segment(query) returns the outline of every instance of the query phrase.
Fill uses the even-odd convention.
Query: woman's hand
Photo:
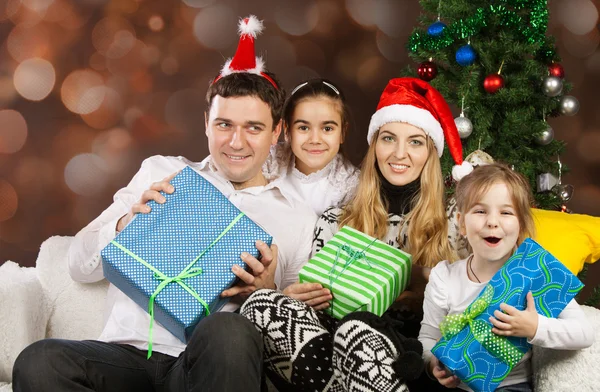
[[[332,298],[332,295],[329,289],[323,288],[321,284],[317,283],[295,283],[283,289],[283,294],[303,302],[317,310],[322,310],[327,308],[330,306],[329,302]]]

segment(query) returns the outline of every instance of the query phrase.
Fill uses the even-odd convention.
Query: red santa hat
[[[223,77],[235,73],[251,73],[259,75],[267,79],[277,90],[279,88],[271,77],[264,72],[264,63],[261,57],[255,56],[255,51],[254,42],[257,35],[261,33],[263,29],[263,24],[256,16],[252,15],[239,20],[238,29],[240,38],[236,52],[233,58],[227,60],[221,71],[219,76],[212,82],[215,83]]]
[[[448,105],[441,94],[428,83],[419,78],[396,78],[389,81],[381,96],[377,109],[370,121],[367,138],[369,144],[371,144],[373,136],[383,125],[393,122],[404,122],[420,128],[431,138],[440,158],[442,155],[445,141],[456,165],[452,168],[452,176],[457,181],[474,170],[470,163],[463,160],[462,144],[452,114]]]

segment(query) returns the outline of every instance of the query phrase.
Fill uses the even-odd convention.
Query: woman
[[[403,334],[415,339],[418,334],[418,316],[429,271],[439,260],[456,260],[449,238],[458,239],[458,231],[455,224],[448,225],[444,204],[443,182],[439,158],[446,142],[457,165],[453,169],[453,176],[458,179],[472,170],[470,164],[462,161],[462,148],[450,109],[441,95],[426,82],[412,78],[391,79],[382,95],[376,113],[372,116],[367,137],[370,146],[362,165],[358,188],[352,201],[342,208],[331,208],[322,215],[316,225],[313,253],[317,251],[344,225],[348,225],[410,253],[413,258],[413,272],[409,289],[400,296],[399,300],[410,299],[412,305],[407,313],[417,314],[417,318],[402,329]],[[396,391],[405,388],[404,380],[417,377],[423,368],[417,340],[405,338],[384,319],[365,312],[353,313],[338,321],[314,309],[324,309],[331,298],[330,292],[319,285],[297,283],[286,288],[283,294],[268,290],[259,290],[249,297],[240,312],[253,321],[263,335],[268,367],[288,382],[301,388],[322,391],[360,390],[365,391]]]
[[[273,147],[269,158],[262,169],[268,180],[280,177],[280,185],[311,206],[317,215],[321,215],[329,206],[342,206],[349,200],[358,182],[358,169],[341,153],[340,148],[347,135],[349,127],[349,110],[341,90],[328,80],[322,79],[311,79],[298,85],[291,93],[285,104],[283,114],[285,142]]]

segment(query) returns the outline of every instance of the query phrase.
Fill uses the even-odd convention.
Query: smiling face
[[[516,209],[512,200],[512,196],[506,184],[502,182],[493,183],[477,202],[461,218],[461,234],[465,235],[473,251],[473,265],[488,263],[497,263],[501,265],[513,254],[520,234],[520,226]]]
[[[208,139],[209,149],[213,163],[223,176],[233,183],[235,189],[241,189],[253,186],[264,185],[266,181],[262,174],[261,168],[269,153],[270,146],[276,143],[281,129],[279,125],[273,130],[273,122],[269,105],[255,96],[245,96],[224,98],[218,95],[213,98],[206,122],[206,134]]]
[[[290,123],[287,127],[288,131],[286,136],[290,139],[291,148],[296,158],[295,162],[298,170],[307,175],[322,169],[336,156],[343,141],[343,125],[340,104],[325,96],[308,98],[296,104]]]
[[[376,141],[375,151],[378,166],[381,172],[388,182],[394,185],[400,186],[408,184],[419,178],[429,155],[428,147],[426,141],[427,136],[423,130],[410,124],[398,122],[394,122],[383,125],[380,129]]]

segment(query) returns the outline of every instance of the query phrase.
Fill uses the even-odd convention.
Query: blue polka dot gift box
[[[500,303],[506,303],[520,310],[526,309],[526,295],[530,290],[533,294],[537,312],[546,317],[556,318],[574,297],[583,287],[581,281],[574,275],[558,260],[533,240],[528,238],[519,247],[515,253],[493,277],[476,299],[462,314],[455,314],[447,316],[440,326],[442,337],[432,349],[432,353],[452,372],[456,375],[474,391],[494,391],[531,347],[526,338],[504,337],[491,333],[492,325],[489,321],[495,310],[500,310]]]
[[[175,190],[172,194],[164,194],[167,202],[162,205],[150,200],[151,213],[139,214],[102,252],[104,276],[151,315],[158,322],[184,343],[190,338],[196,324],[206,315],[217,311],[228,302],[220,297],[221,292],[234,284],[237,277],[230,271],[233,265],[246,266],[240,258],[242,251],[259,258],[259,253],[254,243],[258,239],[270,245],[273,238],[231,203],[220,191],[190,167],[186,167],[171,180]]]

